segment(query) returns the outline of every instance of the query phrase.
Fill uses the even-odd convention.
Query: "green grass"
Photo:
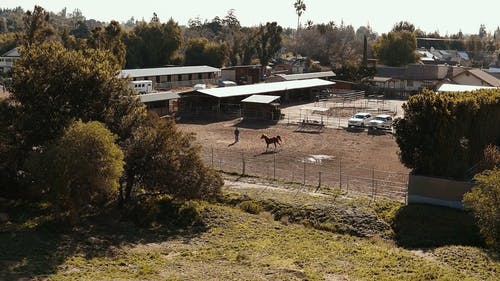
[[[500,274],[500,262],[491,254],[481,248],[469,246],[438,246],[421,250],[398,247],[394,241],[375,236],[368,238],[334,233],[337,226],[328,221],[316,228],[283,219],[275,220],[275,215],[265,211],[255,215],[242,211],[238,205],[240,199],[260,201],[269,200],[269,196],[243,191],[246,195],[232,193],[227,196],[233,199],[232,204],[201,203],[197,206],[206,225],[204,230],[187,228],[172,230],[160,225],[149,228],[138,228],[130,223],[108,221],[104,224],[92,223],[80,228],[62,228],[53,222],[43,206],[14,206],[6,211],[15,215],[11,224],[0,226],[0,280],[15,280],[22,277],[35,278],[47,277],[51,280],[276,280],[495,280]],[[337,204],[343,208],[353,208],[387,220],[400,219],[400,213],[394,216],[394,205],[390,202],[343,198],[330,199],[322,197],[316,200],[304,196],[303,201],[273,199],[276,205],[291,207],[296,212],[304,214],[324,214],[324,204]]]

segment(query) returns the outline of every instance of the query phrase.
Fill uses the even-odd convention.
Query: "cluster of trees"
[[[33,12],[27,11],[35,15],[34,19],[47,18],[41,22],[46,22],[46,36],[63,43],[66,48],[80,50],[90,47],[100,49],[106,48],[114,53],[119,65],[128,68],[156,67],[168,65],[190,65],[199,64],[220,67],[224,65],[233,65],[257,63],[267,65],[281,47],[283,29],[275,22],[269,23],[255,27],[242,27],[232,9],[223,19],[216,17],[210,21],[197,18],[190,20],[187,27],[180,26],[172,18],[165,23],[160,22],[158,15],[154,14],[149,22],[131,20],[123,25],[115,21],[105,24],[85,19],[79,11],[67,15],[65,10],[57,14],[47,12],[40,7],[36,6]],[[22,29],[18,23],[0,33],[0,50],[7,50],[20,44],[20,34],[30,25],[23,22]],[[15,18],[22,9],[4,11],[9,18]]]
[[[58,214],[67,212],[71,222],[76,223],[90,206],[97,207],[115,199],[122,203],[131,202],[137,192],[164,194],[180,199],[211,198],[219,194],[222,183],[219,175],[204,165],[199,155],[199,147],[194,144],[193,136],[180,132],[173,121],[161,120],[155,116],[148,116],[144,107],[126,81],[117,77],[116,73],[121,69],[118,57],[121,52],[114,52],[113,41],[106,39],[82,49],[67,48],[63,43],[53,40],[52,33],[48,32],[48,18],[42,9],[25,16],[26,29],[20,49],[22,56],[14,67],[12,93],[9,99],[0,100],[0,195],[8,197],[15,196],[40,200],[51,200]],[[103,30],[105,34],[113,33],[109,30]]]
[[[500,128],[500,90],[481,90],[476,92],[436,94],[430,91],[410,97],[407,103],[402,106],[405,111],[405,118],[396,120],[396,140],[400,148],[400,158],[403,164],[412,169],[416,174],[465,180],[469,180],[476,174],[474,178],[477,185],[472,191],[464,196],[464,204],[471,209],[477,218],[481,232],[489,245],[500,248],[500,223],[499,219],[500,209]]]
[[[225,18],[216,17],[211,20],[191,19],[186,26],[180,26],[172,18],[165,23],[160,22],[158,15],[154,14],[150,21],[131,19],[122,24],[112,21],[109,25],[90,19],[86,19],[78,9],[69,14],[65,9],[57,13],[47,13],[53,36],[59,37],[68,48],[83,49],[87,44],[100,45],[107,40],[114,40],[113,48],[115,53],[120,53],[119,62],[122,66],[129,68],[162,66],[172,64],[205,64],[213,66],[232,65],[241,65],[255,63],[267,64],[282,46],[296,54],[320,61],[321,65],[331,67],[335,69],[343,67],[351,68],[360,65],[363,49],[363,37],[368,38],[367,55],[377,57],[379,61],[388,65],[398,66],[418,60],[414,51],[418,47],[467,51],[477,66],[488,65],[492,60],[500,55],[500,28],[490,34],[482,24],[477,34],[465,35],[460,32],[450,35],[442,36],[437,32],[426,33],[418,29],[412,24],[404,21],[397,23],[391,31],[380,36],[373,32],[369,26],[361,26],[355,31],[352,25],[336,25],[333,21],[326,24],[315,24],[309,20],[302,29],[299,20],[306,9],[304,1],[298,0],[293,3],[297,16],[297,30],[283,29],[275,22],[253,27],[242,27],[233,10],[229,10]],[[0,10],[0,52],[20,44],[15,35],[23,31],[25,25],[22,18],[24,12],[21,8]]]

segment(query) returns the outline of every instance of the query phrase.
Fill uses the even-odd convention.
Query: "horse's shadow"
[[[255,157],[262,156],[260,155],[276,154],[281,150],[279,149],[275,150],[267,150],[262,152],[255,155],[253,156]]]

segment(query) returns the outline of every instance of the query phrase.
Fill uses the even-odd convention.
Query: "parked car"
[[[393,118],[390,115],[384,114],[380,115],[378,115],[373,118],[369,123],[369,127],[373,129],[392,129],[393,122]]]
[[[359,112],[361,113],[357,113],[351,117],[348,121],[348,127],[363,127],[368,126],[369,123],[372,118],[372,115],[369,113]]]

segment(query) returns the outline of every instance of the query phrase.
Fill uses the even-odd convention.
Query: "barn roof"
[[[185,66],[181,67],[171,67],[155,68],[133,69],[125,69],[120,72],[119,76],[123,78],[128,77],[149,77],[154,76],[177,75],[187,74],[202,73],[207,73],[220,72],[220,69],[208,66]]]
[[[325,71],[323,72],[304,73],[298,74],[293,74],[289,75],[285,74],[280,74],[276,75],[279,76],[283,78],[283,79],[287,81],[298,80],[308,79],[317,78],[322,78],[333,77],[337,75],[332,71]]]
[[[219,98],[253,95],[257,94],[277,92],[290,90],[310,88],[319,87],[331,86],[335,84],[335,82],[332,82],[316,78],[317,79],[312,79],[289,81],[269,83],[264,83],[247,85],[227,87],[198,90],[197,92]]]
[[[494,89],[495,87],[482,86],[468,85],[448,84],[442,84],[437,90],[437,92],[459,92],[474,91],[482,89]]]
[[[252,103],[270,104],[271,103],[276,100],[280,98],[280,96],[262,95],[253,95],[249,97],[242,100],[241,102]]]
[[[162,101],[181,98],[180,97],[177,93],[171,92],[158,92],[154,93],[151,93],[147,94],[139,95],[140,101],[144,103],[160,101]]]

